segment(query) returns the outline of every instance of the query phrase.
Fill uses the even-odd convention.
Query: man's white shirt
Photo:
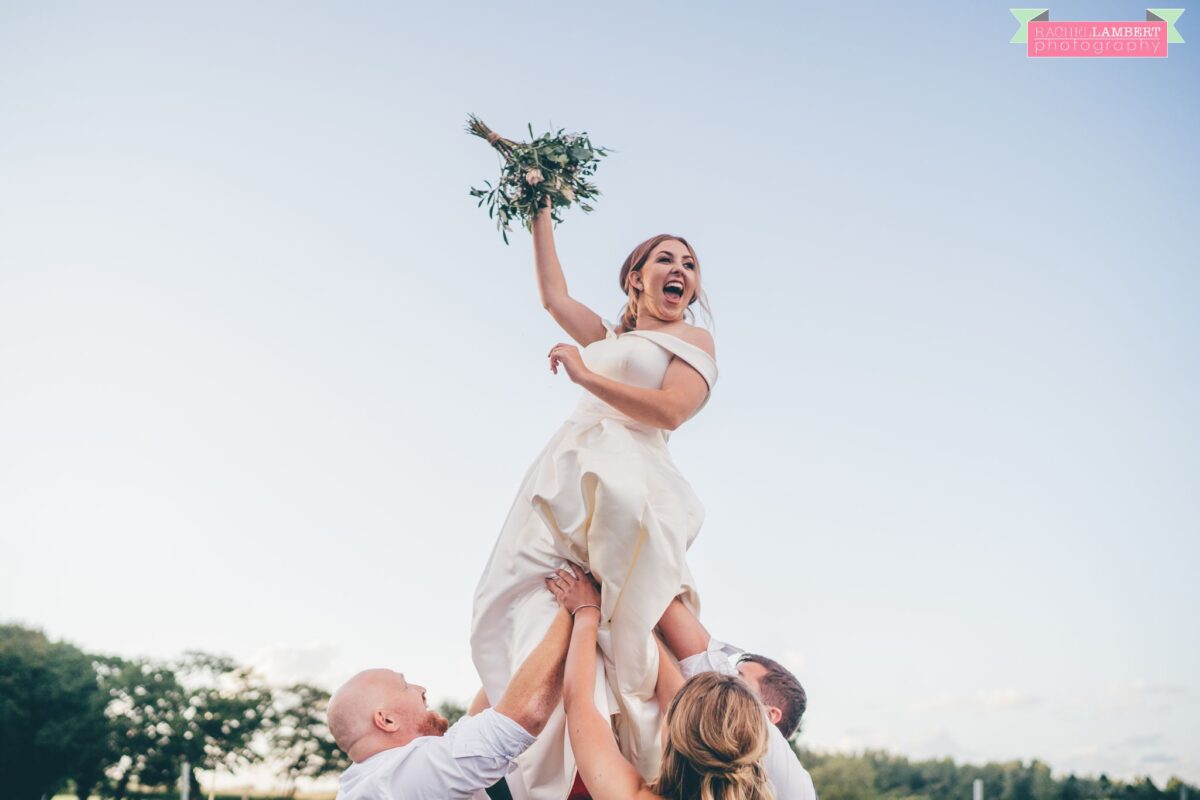
[[[777,800],[817,800],[817,795],[811,778],[778,728],[768,720],[769,740],[768,750],[763,760],[763,766],[774,789]],[[711,638],[707,650],[679,661],[683,678],[688,679],[701,672],[714,671],[735,677],[739,674],[730,656],[738,650]]]
[[[486,800],[485,788],[494,784],[514,766],[516,758],[534,742],[535,738],[514,721],[491,708],[477,715],[460,719],[441,736],[420,737],[403,746],[382,751],[348,768],[341,776],[336,800]]]

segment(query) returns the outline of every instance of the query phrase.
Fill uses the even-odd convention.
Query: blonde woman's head
[[[637,245],[625,260],[619,273],[619,283],[626,296],[626,303],[620,314],[620,329],[624,331],[637,328],[639,318],[651,317],[667,323],[682,319],[692,321],[690,306],[698,301],[707,316],[712,317],[700,283],[700,266],[695,252],[685,239],[668,234],[659,234]]]
[[[697,675],[687,681],[671,702],[666,715],[666,738],[660,775],[652,788],[660,796],[674,800],[772,800],[774,796],[761,763],[768,746],[768,724],[764,708],[751,689],[738,677],[706,672]]]

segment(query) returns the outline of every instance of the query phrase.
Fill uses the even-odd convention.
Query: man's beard
[[[449,721],[435,711],[429,710],[422,722],[419,729],[418,736],[441,736],[445,734],[449,727]]]

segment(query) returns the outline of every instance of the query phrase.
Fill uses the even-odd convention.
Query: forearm
[[[576,612],[568,649],[564,674],[563,697],[564,707],[569,716],[573,708],[579,712],[589,706],[594,710],[595,663],[597,644],[597,633],[599,622],[599,611],[593,608],[582,608]]]
[[[563,697],[567,720],[568,736],[580,773],[592,796],[598,800],[635,798],[644,785],[639,775],[623,757],[615,741],[610,723],[595,705],[594,694],[595,682],[596,638],[600,614],[595,608],[582,608],[577,611],[565,671]]]
[[[571,617],[564,610],[559,609],[545,637],[517,670],[500,700],[495,706],[496,711],[514,720],[532,734],[537,735],[544,726],[549,715],[559,700],[562,691],[564,662],[571,635]]]
[[[467,716],[474,716],[480,713],[490,707],[490,702],[483,688],[481,686],[467,711]]]
[[[668,390],[638,387],[623,383],[589,371],[578,381],[582,387],[606,403],[635,420],[662,429],[673,430],[683,423],[689,409],[684,398]]]
[[[550,309],[554,303],[568,296],[567,286],[562,267],[557,255],[553,237],[553,222],[548,208],[543,208],[534,219],[532,225],[532,234],[536,273],[540,298],[544,308]]]
[[[662,642],[656,640],[659,656],[659,665],[655,691],[661,712],[665,714],[671,701],[682,686],[684,680],[678,667],[672,660]]]
[[[658,626],[658,631],[667,647],[676,659],[682,660],[707,650],[711,636],[700,621],[683,603],[679,598],[674,598],[660,619]]]

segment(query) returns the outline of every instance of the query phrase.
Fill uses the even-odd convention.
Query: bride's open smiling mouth
[[[665,284],[663,292],[665,298],[672,303],[681,301],[684,294],[684,285],[682,281],[677,279],[673,279]]]

